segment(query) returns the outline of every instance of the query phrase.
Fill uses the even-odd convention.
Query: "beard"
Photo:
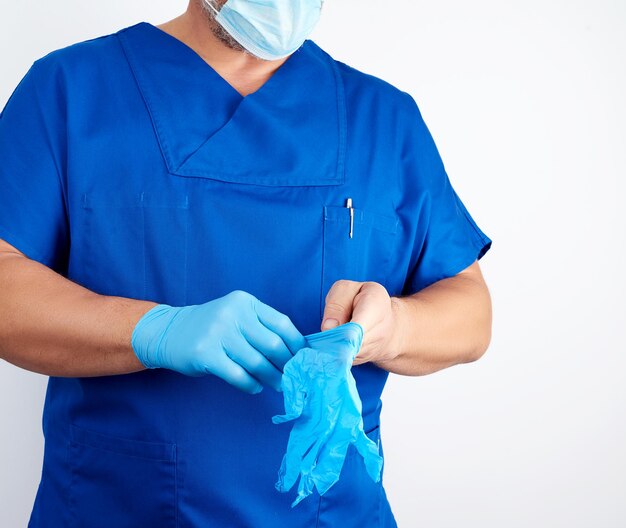
[[[203,0],[199,0],[199,3],[207,21],[210,30],[215,37],[222,43],[232,50],[249,53],[246,49],[229,34],[215,19],[215,14],[213,10],[209,8]],[[215,2],[220,9],[225,4],[227,0],[218,0]]]

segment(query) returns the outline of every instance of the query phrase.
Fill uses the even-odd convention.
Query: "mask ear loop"
[[[215,15],[219,14],[219,10],[213,5],[213,0],[203,0],[204,4],[212,10],[215,14]]]

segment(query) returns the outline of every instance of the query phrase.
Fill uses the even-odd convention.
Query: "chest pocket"
[[[351,219],[349,208],[340,206],[324,206],[324,213],[321,293],[320,298],[320,318],[323,317],[326,296],[336,280],[345,279],[362,282],[369,281],[378,282],[387,288],[387,280],[392,252],[396,243],[399,220],[395,215],[384,215],[365,209],[353,208],[353,218]],[[349,237],[352,224],[352,238]]]
[[[70,278],[100,294],[149,300],[176,305],[185,305],[186,287],[186,262],[189,206],[187,195],[175,196],[165,193],[159,195],[146,193],[126,194],[121,191],[115,195],[104,193],[82,194],[81,199],[80,217],[72,236],[72,246],[70,256]]]

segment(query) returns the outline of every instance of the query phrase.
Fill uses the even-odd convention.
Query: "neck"
[[[244,96],[255,91],[270,78],[273,73],[284,63],[287,58],[271,61],[262,60],[247,52],[233,49],[216,37],[212,29],[217,23],[203,8],[201,4],[202,0],[190,0],[186,11],[180,16],[157,27],[183,42],[192,49],[235,89]]]

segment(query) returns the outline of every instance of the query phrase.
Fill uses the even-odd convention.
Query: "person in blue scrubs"
[[[14,90],[0,116],[0,351],[4,360],[49,377],[43,417],[45,444],[42,473],[29,527],[388,527],[397,526],[382,483],[369,479],[362,459],[350,447],[338,482],[321,497],[316,492],[291,509],[292,496],[273,489],[290,430],[272,423],[271,417],[282,412],[282,394],[275,389],[284,362],[304,346],[305,336],[354,320],[364,327],[364,339],[352,368],[363,406],[364,431],[381,449],[381,395],[389,372],[417,376],[478,359],[489,345],[491,321],[490,297],[477,262],[491,247],[491,240],[477,225],[452,186],[434,141],[412,96],[390,84],[336,60],[308,37],[322,2],[191,1],[184,15],[159,26],[144,22],[51,52],[35,61]],[[147,314],[159,306],[172,320],[146,337]],[[149,365],[142,352],[159,349],[167,330],[168,356],[154,354]],[[301,21],[298,27],[279,20]]]

